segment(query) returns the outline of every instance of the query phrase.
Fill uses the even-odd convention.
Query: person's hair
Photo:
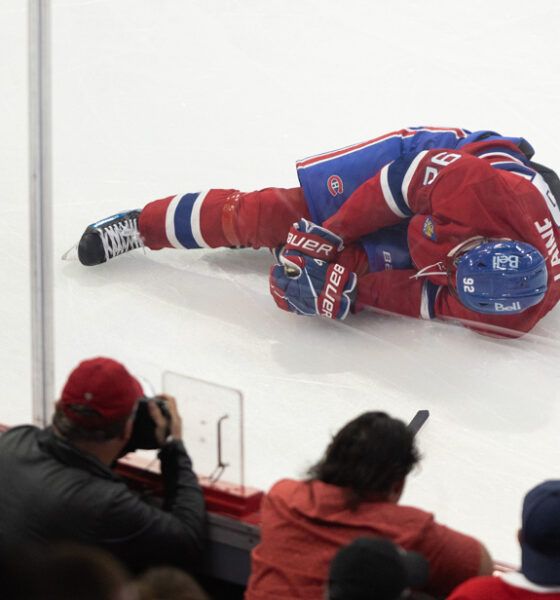
[[[59,542],[50,544],[30,544],[17,546],[10,550],[2,578],[2,592],[7,592],[5,597],[14,600],[112,600],[132,598],[128,593],[131,579],[128,571],[115,556],[100,548],[74,543],[64,543]]]
[[[123,597],[123,591],[129,583],[130,577],[126,569],[115,556],[99,548],[73,544],[59,544],[50,552],[45,566],[49,573],[43,576],[49,582],[48,591],[52,593],[45,598],[61,600],[112,600],[118,597]]]
[[[383,412],[366,412],[348,423],[335,435],[321,460],[308,470],[310,478],[348,489],[347,506],[354,509],[363,501],[376,495],[382,498],[387,496],[395,484],[403,480],[420,460],[420,456],[415,444],[414,435],[401,420],[394,418]]]
[[[167,566],[161,566],[157,567],[153,567],[144,572],[136,581],[136,587],[139,600],[209,600],[209,598],[197,582],[187,573],[175,567]]]
[[[86,427],[74,421],[68,417],[60,407],[57,407],[53,416],[52,423],[58,433],[71,442],[104,442],[123,435],[125,430],[126,423],[131,417],[129,416],[114,422],[95,427]],[[72,410],[83,417],[101,418],[100,414],[96,410],[86,406],[75,405]]]

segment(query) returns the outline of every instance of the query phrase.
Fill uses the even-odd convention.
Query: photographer
[[[141,386],[122,364],[107,358],[95,358],[81,363],[70,375],[57,403],[52,425],[43,430],[30,425],[15,427],[0,435],[0,543],[8,547],[14,542],[31,541],[46,542],[63,540],[95,545],[113,553],[134,573],[151,565],[164,563],[190,569],[200,554],[205,514],[203,494],[182,441],[182,422],[173,396],[161,396],[155,401],[138,400],[143,396]],[[130,447],[139,405],[144,405],[153,421],[152,434],[158,446],[164,489],[164,500],[161,508],[148,504],[129,488],[112,468],[117,458]]]

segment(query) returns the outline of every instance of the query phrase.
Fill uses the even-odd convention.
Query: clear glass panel
[[[0,348],[0,396],[2,400],[1,422],[12,425],[32,420],[31,384],[29,234],[28,209],[28,138],[27,11],[25,2],[0,1],[0,76],[2,92],[0,96],[0,208],[0,219],[2,223],[2,250],[0,254],[0,264],[3,281],[0,303],[0,326],[2,342]]]
[[[243,488],[245,484],[244,467],[243,410],[243,394],[238,390],[174,373],[163,373],[163,390],[176,398],[179,410],[184,420],[185,430],[184,437],[193,461],[197,466],[197,474],[208,484],[213,484],[220,480],[225,481]]]
[[[435,512],[440,521],[483,539],[497,558],[516,563],[519,551],[514,537],[522,497],[529,487],[551,475],[550,448],[557,448],[560,316],[557,307],[524,340],[494,340],[446,324],[361,313],[341,322],[299,318],[276,309],[268,290],[269,250],[134,251],[101,266],[88,268],[58,258],[78,241],[87,224],[125,209],[140,208],[156,198],[217,187],[248,191],[269,186],[297,187],[296,159],[359,142],[402,127],[425,124],[497,129],[507,135],[524,135],[536,146],[538,162],[560,166],[550,116],[557,113],[559,89],[553,74],[559,70],[556,26],[560,5],[548,0],[532,5],[507,21],[509,2],[462,4],[434,2],[387,4],[358,0],[347,3],[274,0],[270,2],[59,0],[53,3],[53,94],[55,263],[56,388],[59,392],[70,370],[83,358],[104,354],[123,361],[135,374],[159,383],[168,371],[238,389],[244,397],[245,484],[265,489],[282,477],[302,477],[341,426],[365,410],[381,409],[408,422],[419,409],[430,409],[430,417],[418,435],[424,464],[411,478],[402,501]],[[25,21],[18,3],[0,3],[2,72],[13,83],[2,96],[3,147],[1,212],[8,244],[2,254],[6,283],[2,303],[3,320],[10,334],[3,345],[2,378],[5,420],[20,420],[23,398],[27,403],[28,341],[26,185]],[[196,458],[195,467],[207,472],[217,457],[213,447],[210,456]],[[503,51],[498,67],[488,58],[488,40]],[[199,416],[186,417],[185,431]]]

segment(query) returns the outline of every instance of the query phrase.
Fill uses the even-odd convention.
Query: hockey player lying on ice
[[[426,319],[456,320],[481,333],[514,337],[528,331],[560,300],[560,210],[554,195],[560,196],[560,182],[553,171],[530,161],[534,151],[524,138],[510,138],[488,131],[424,127],[403,129],[360,144],[297,162],[300,189],[270,188],[249,193],[217,189],[202,193],[185,193],[152,202],[142,209],[120,213],[88,226],[78,245],[78,257],[84,265],[96,265],[143,244],[154,250],[164,248],[267,247],[273,250],[279,263],[270,270],[270,290],[279,308],[301,315],[318,315],[341,319],[366,307]]]

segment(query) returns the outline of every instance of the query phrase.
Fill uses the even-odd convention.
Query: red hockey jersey
[[[412,155],[405,155],[391,163],[357,189],[335,215],[322,224],[349,243],[388,225],[410,218],[408,229],[409,250],[416,270],[388,270],[368,274],[359,278],[355,312],[367,307],[415,317],[458,320],[468,327],[490,335],[516,337],[529,330],[560,301],[560,211],[555,198],[541,175],[528,167],[515,144],[502,140],[478,142],[466,145],[460,150],[428,150]],[[537,248],[546,259],[548,274],[548,288],[543,301],[518,314],[481,314],[467,309],[449,291],[447,276],[448,255],[459,245],[476,236],[487,238],[507,238],[528,243]]]

